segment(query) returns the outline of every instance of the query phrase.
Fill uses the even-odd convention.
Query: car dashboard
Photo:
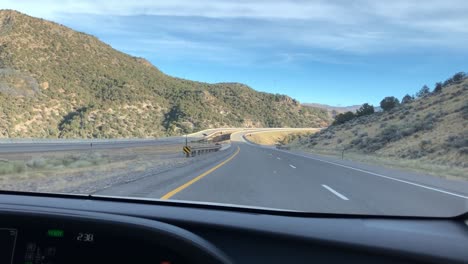
[[[169,202],[107,197],[92,197],[76,195],[13,193],[3,192],[0,196],[0,263],[23,264],[100,263],[147,263],[166,264],[189,263],[412,263],[468,263],[468,227],[464,217],[448,218],[416,218],[325,215],[267,210],[252,208],[178,202]]]

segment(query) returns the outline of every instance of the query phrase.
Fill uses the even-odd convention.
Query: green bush
[[[351,120],[355,118],[356,116],[353,112],[347,111],[349,112],[339,114],[336,116],[334,121],[332,125],[337,125],[342,124]]]
[[[369,103],[364,103],[356,112],[356,116],[364,116],[373,114],[375,111],[374,107],[373,106],[368,104]]]
[[[468,147],[468,135],[466,132],[465,134],[451,135],[447,138],[444,145],[449,148],[460,149],[467,147]]]
[[[388,97],[386,97],[380,102],[380,106],[384,111],[388,111],[394,108],[399,105],[399,100],[396,98],[392,96]]]
[[[406,94],[402,99],[401,103],[404,104],[411,103],[413,100],[414,102],[414,98],[408,94]]]
[[[23,162],[19,161],[0,161],[0,175],[10,174],[14,174],[23,172],[25,170],[25,166]]]
[[[430,95],[430,90],[428,86],[426,85],[424,85],[416,94],[416,95],[418,98],[422,98],[427,96]]]

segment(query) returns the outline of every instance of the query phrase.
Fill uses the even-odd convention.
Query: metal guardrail
[[[194,157],[194,156],[212,152],[216,152],[220,150],[222,147],[222,145],[213,145],[205,146],[207,145],[203,146],[185,146],[184,145],[183,150],[186,155],[186,157]]]
[[[0,138],[0,144],[15,144],[22,143],[31,144],[35,143],[42,144],[79,144],[102,143],[127,143],[138,142],[171,141],[180,140],[181,142],[184,138],[175,136],[173,137],[147,138],[133,138],[111,139],[53,139],[31,138]]]

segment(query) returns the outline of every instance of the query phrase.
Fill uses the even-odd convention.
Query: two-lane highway
[[[187,170],[177,177],[174,171],[170,185],[159,183],[160,179],[168,176],[155,176],[142,182],[135,182],[105,190],[97,194],[127,196],[142,196],[138,189],[153,186],[150,192],[146,192],[146,197],[168,199],[231,204],[305,211],[332,213],[433,216],[452,216],[468,211],[468,182],[457,182],[440,179],[427,178],[409,173],[394,171],[382,168],[380,173],[353,166],[315,158],[311,156],[257,146],[244,141],[242,135],[248,132],[233,134],[233,143],[230,151],[223,154],[217,159],[195,168]]]

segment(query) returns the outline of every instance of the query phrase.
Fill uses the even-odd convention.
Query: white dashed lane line
[[[295,169],[297,168],[293,165],[289,164],[290,167],[294,169]]]
[[[441,189],[428,186],[409,181],[396,178],[388,176],[357,168],[350,166],[345,165],[334,162],[312,157],[298,153],[286,152],[288,151],[280,150],[276,150],[278,151],[290,154],[291,155],[298,156],[326,163],[345,168],[361,172],[379,177],[411,185],[445,194],[465,199],[468,199],[468,195],[464,195],[448,191]]]
[[[348,201],[346,200],[350,200],[347,197],[341,194],[330,187],[326,185],[321,184],[323,185],[322,186],[337,196],[342,199]]]
[[[279,157],[277,157],[277,160],[281,160],[281,158]]]

